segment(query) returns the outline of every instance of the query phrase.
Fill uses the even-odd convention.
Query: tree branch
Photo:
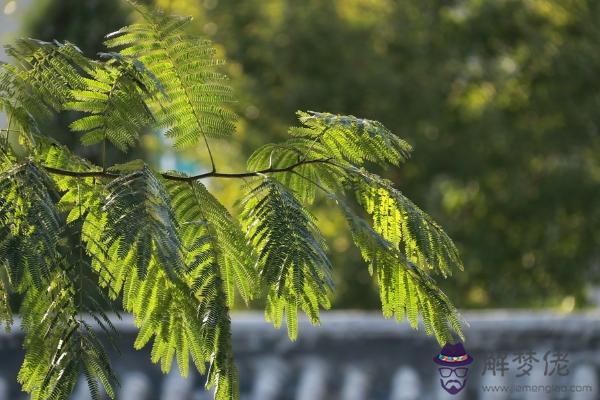
[[[73,171],[67,170],[46,166],[44,164],[43,168],[47,171],[52,174],[67,176],[78,177],[96,177],[113,178],[117,178],[121,176],[121,174],[104,171]]]
[[[324,163],[330,164],[331,158],[321,158],[301,161],[282,168],[276,168],[270,167],[265,169],[254,171],[238,173],[222,173],[214,171],[191,176],[183,176],[173,175],[161,172],[161,176],[165,179],[177,181],[188,182],[212,177],[217,178],[242,178],[274,173],[292,172],[296,168],[302,165]],[[122,174],[105,171],[72,171],[46,166],[43,167],[50,173],[60,175],[76,177],[90,177],[117,178],[123,175]]]

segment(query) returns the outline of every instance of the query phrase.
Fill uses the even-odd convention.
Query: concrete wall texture
[[[465,389],[453,396],[441,389],[437,367],[431,360],[441,349],[435,340],[394,321],[386,320],[378,313],[340,312],[324,313],[320,327],[312,327],[306,320],[300,321],[300,334],[297,342],[289,342],[285,328],[276,330],[263,320],[262,313],[240,313],[233,316],[234,347],[240,375],[242,398],[248,400],[435,400],[447,399],[466,400],[595,400],[600,399],[600,311],[563,315],[550,313],[490,311],[486,312],[467,312],[464,316],[471,326],[465,328],[467,339],[464,346],[475,361],[470,366]],[[203,390],[203,377],[196,373],[185,379],[180,376],[175,366],[169,375],[162,375],[158,367],[149,362],[149,349],[135,351],[132,347],[136,332],[130,318],[125,317],[118,323],[122,355],[113,355],[113,364],[120,377],[119,399],[134,400],[208,400],[212,395]],[[28,397],[21,392],[15,380],[18,367],[23,357],[17,325],[13,333],[0,335],[0,400],[23,400]],[[74,400],[90,400],[86,385],[82,381],[73,395]]]

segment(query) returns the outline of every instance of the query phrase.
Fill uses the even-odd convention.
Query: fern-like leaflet
[[[90,113],[91,115],[76,120],[69,127],[74,131],[81,131],[86,132],[81,138],[83,145],[92,145],[107,139],[121,151],[125,151],[139,140],[139,135],[142,130],[150,126],[153,122],[153,118],[144,101],[148,97],[154,96],[159,86],[154,77],[145,68],[143,64],[136,60],[131,60],[117,55],[105,54],[109,58],[108,62],[92,65],[87,71],[91,78],[82,78],[84,89],[75,89],[71,93],[74,100],[65,104],[68,109]]]
[[[152,258],[156,257],[165,273],[175,280],[183,266],[181,250],[181,243],[176,231],[177,227],[170,205],[170,200],[163,185],[149,168],[145,167],[141,170],[131,173],[114,180],[107,185],[108,193],[103,207],[106,217],[106,223],[101,239],[105,244],[107,248],[116,247],[116,252],[120,260],[135,268],[138,277],[144,278]]]
[[[406,317],[413,328],[418,328],[418,315],[422,317],[427,334],[435,336],[441,345],[453,340],[452,330],[462,337],[462,330],[460,324],[460,316],[445,294],[440,290],[432,279],[398,250],[396,246],[374,230],[367,221],[357,215],[343,201],[336,199],[347,219],[353,239],[363,258],[368,263],[371,274],[375,274],[380,290],[380,296],[384,316],[390,318],[393,314],[399,322]]]
[[[416,264],[424,268],[434,270],[445,276],[451,274],[453,268],[463,269],[456,246],[438,224],[428,215],[407,198],[398,190],[394,188],[391,182],[363,169],[349,168],[349,173],[353,179],[352,184],[359,202],[372,217],[375,231],[402,251],[405,256]]]
[[[138,59],[156,76],[163,85],[166,96],[166,102],[153,101],[149,104],[155,114],[160,126],[166,129],[178,147],[187,147],[198,143],[202,138],[229,136],[234,132],[235,114],[223,105],[233,101],[231,89],[225,84],[226,76],[216,72],[214,67],[223,62],[215,58],[215,49],[209,41],[191,37],[182,29],[192,19],[166,15],[160,12],[153,12],[136,5],[145,21],[144,22],[128,26],[108,35],[106,45],[110,48],[120,48],[121,54]]]
[[[234,304],[234,291],[236,287],[246,303],[254,297],[254,284],[256,277],[256,271],[252,262],[252,249],[247,242],[238,222],[216,198],[201,183],[183,184],[179,182],[169,182],[167,185],[178,220],[184,225],[182,231],[182,240],[187,244],[187,248],[194,247],[194,241],[206,236],[201,233],[204,229],[210,228],[216,259],[215,261],[220,267],[227,295],[227,303],[231,308]]]
[[[325,243],[315,223],[314,219],[289,190],[277,181],[266,177],[250,191],[244,200],[242,218],[247,230],[249,239],[253,244],[258,254],[258,266],[263,284],[268,290],[266,316],[275,326],[280,327],[284,312],[287,319],[288,334],[293,341],[297,336],[297,311],[299,307],[305,311],[311,322],[315,324],[319,322],[319,307],[330,308],[330,303],[326,293],[333,287],[330,274],[331,264],[325,253]]]
[[[235,115],[228,109],[232,96],[210,42],[188,36],[183,29],[189,20],[135,6],[145,20],[108,35],[106,45],[117,53],[103,53],[97,61],[86,58],[73,44],[24,39],[7,48],[15,63],[0,65],[0,108],[10,119],[0,138],[0,318],[9,329],[13,319],[8,296],[12,293],[24,297],[21,308],[26,354],[18,379],[34,399],[67,399],[82,373],[95,400],[103,390],[113,399],[117,382],[98,330],[110,339],[115,332],[106,310],[119,298],[139,329],[134,346],[139,349],[152,342],[151,359],[167,373],[176,359],[181,375],[188,375],[190,359],[220,400],[239,400],[238,378],[232,349],[230,312],[238,295],[246,302],[266,292],[266,318],[279,327],[285,319],[290,339],[298,336],[298,310],[304,311],[311,323],[318,324],[321,309],[331,306],[327,295],[333,287],[327,247],[310,208],[321,194],[345,214],[354,241],[379,286],[384,317],[406,318],[414,329],[421,319],[426,333],[435,336],[441,345],[461,335],[460,315],[428,273],[446,277],[462,266],[457,249],[441,227],[385,179],[366,170],[373,163],[383,167],[398,165],[409,157],[411,147],[377,121],[329,113],[297,112],[301,126],[290,128],[288,141],[259,147],[247,161],[248,172],[229,173],[217,172],[207,138],[229,136],[234,130]],[[157,172],[140,159],[113,166],[97,166],[44,135],[44,121],[63,110],[82,113],[70,126],[87,146],[110,142],[122,151],[138,145],[141,133],[164,130],[179,149],[199,144],[207,147],[213,170],[190,177],[178,172]],[[200,181],[205,178],[250,178],[238,215],[229,212]]]
[[[290,135],[306,137],[319,142],[328,149],[329,153],[336,158],[357,165],[361,165],[366,161],[371,161],[383,165],[390,163],[394,165],[398,165],[409,157],[412,147],[406,142],[395,135],[379,122],[355,117],[310,111],[308,112],[298,112],[298,117],[303,127],[290,129]]]
[[[97,337],[91,325],[80,317],[84,313],[94,318],[101,329],[110,334],[112,324],[104,312],[107,305],[99,306],[98,301],[89,294],[82,293],[83,280],[88,280],[85,286],[98,287],[83,273],[89,271],[80,244],[69,241],[67,246],[63,241],[72,239],[72,232],[78,232],[78,228],[66,226],[55,207],[58,193],[51,179],[34,163],[30,161],[3,172],[0,182],[2,188],[1,225],[3,241],[0,247],[0,262],[3,277],[3,290],[10,289],[25,295],[20,310],[23,320],[22,325],[25,332],[25,358],[18,377],[25,390],[30,391],[33,399],[67,398],[82,372],[88,380],[94,400],[99,399],[98,381],[101,381],[107,393],[114,395],[113,388],[116,383],[116,378],[111,370],[104,346]],[[79,255],[76,262],[70,263],[64,255],[79,249]],[[102,293],[97,291],[98,298],[102,298]]]
[[[58,242],[62,233],[62,228],[59,215],[54,206],[58,197],[58,192],[54,189],[53,184],[47,174],[32,162],[21,163],[0,174],[0,263],[8,267],[7,275],[13,287],[23,290],[32,285],[39,290],[43,289],[47,281],[51,278],[53,265],[59,259]]]
[[[196,316],[202,321],[197,333],[201,336],[197,343],[203,345],[200,349],[191,353],[199,371],[204,371],[202,363],[209,362],[206,384],[207,388],[215,386],[215,397],[219,400],[239,398],[237,371],[233,358],[231,342],[231,327],[229,310],[234,300],[234,283],[238,283],[238,289],[246,301],[253,297],[254,274],[253,265],[249,262],[250,252],[239,227],[223,206],[211,195],[201,183],[173,183],[168,185],[177,219],[180,223],[182,241],[186,250],[186,277],[197,302]]]
[[[108,395],[113,399],[118,381],[111,367],[104,343],[97,335],[94,324],[98,327],[109,337],[116,334],[111,322],[104,310],[111,305],[107,302],[102,305],[97,299],[105,298],[101,291],[82,293],[84,281],[86,287],[96,287],[94,282],[84,275],[83,271],[89,272],[89,267],[77,265],[86,262],[83,258],[57,272],[44,290],[29,289],[20,310],[23,316],[23,328],[26,333],[24,345],[26,349],[25,359],[19,373],[18,379],[23,385],[24,390],[31,392],[33,399],[63,399],[69,397],[81,374],[86,378],[93,400],[100,400],[100,384]],[[82,315],[93,317],[93,321],[86,321]]]
[[[6,52],[15,59],[15,64],[0,63],[0,109],[7,113],[16,127],[22,128],[22,133],[31,141],[34,134],[41,133],[40,124],[52,117],[53,113],[65,109],[65,104],[72,99],[72,90],[85,88],[80,71],[90,67],[90,60],[83,56],[78,48],[74,44],[56,42],[52,43],[31,39],[22,39],[10,46],[6,46]]]
[[[295,137],[281,144],[268,144],[259,149],[249,158],[249,167],[254,169],[274,165],[281,168],[295,164],[300,159],[323,158],[323,163],[303,165],[289,174],[276,177],[286,188],[310,205],[319,189],[334,200],[348,219],[355,243],[370,267],[371,272],[376,274],[380,290],[383,312],[386,317],[395,315],[399,321],[406,316],[413,327],[417,329],[418,315],[422,317],[428,334],[434,334],[441,344],[452,340],[451,330],[461,335],[458,312],[427,274],[428,269],[447,277],[455,269],[463,269],[456,246],[436,222],[408,199],[388,181],[359,167],[367,161],[376,162],[384,166],[388,163],[395,164],[407,159],[411,147],[396,137],[380,123],[351,116],[337,116],[329,113],[299,112],[299,117],[304,127],[291,129],[289,133]],[[371,216],[372,224],[357,215],[343,198],[349,195]]]

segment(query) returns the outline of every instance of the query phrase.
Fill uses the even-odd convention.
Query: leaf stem
[[[203,134],[204,141],[206,145],[210,159],[211,164],[213,173],[216,173],[216,168],[212,153],[211,149],[209,145],[208,140],[205,134]]]

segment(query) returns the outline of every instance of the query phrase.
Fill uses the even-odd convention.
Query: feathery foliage
[[[108,35],[106,44],[109,48],[120,49],[121,54],[137,59],[145,65],[163,84],[166,97],[164,104],[154,101],[149,104],[155,112],[160,126],[166,129],[178,147],[186,147],[196,144],[201,138],[228,136],[234,131],[235,115],[224,105],[233,100],[230,88],[224,83],[228,77],[215,71],[214,67],[223,62],[215,58],[215,51],[210,41],[188,37],[183,28],[192,18],[168,16],[160,12],[153,12],[139,6],[135,6],[144,18],[145,22],[125,27]]]
[[[319,323],[320,309],[330,308],[329,292],[333,289],[327,247],[309,207],[321,195],[346,215],[354,241],[379,284],[384,317],[406,318],[415,329],[421,320],[426,332],[443,344],[462,334],[458,312],[432,279],[431,271],[444,277],[462,266],[454,244],[437,224],[389,182],[365,169],[371,164],[398,165],[408,158],[411,147],[377,121],[317,112],[298,112],[301,127],[290,128],[287,142],[262,146],[249,159],[247,172],[223,173],[216,170],[207,138],[232,134],[235,115],[227,108],[232,99],[209,42],[188,36],[183,29],[189,19],[169,16],[136,6],[145,20],[108,35],[107,46],[120,52],[102,53],[97,61],[85,57],[74,45],[24,39],[8,49],[16,63],[0,65],[0,106],[10,119],[0,138],[0,318],[9,329],[13,319],[7,296],[14,293],[24,298],[20,309],[26,354],[18,379],[33,399],[67,399],[81,374],[85,377],[94,400],[100,397],[101,386],[112,399],[118,382],[111,368],[104,336],[111,340],[115,332],[108,310],[119,299],[123,310],[132,314],[139,332],[134,345],[137,350],[152,342],[151,358],[166,374],[175,360],[182,375],[188,375],[191,362],[206,378],[206,388],[214,387],[216,400],[239,399],[238,378],[232,348],[230,311],[238,295],[246,302],[261,294],[266,297],[266,318],[279,328],[285,318],[290,339],[298,336],[298,310],[302,310],[313,324]],[[201,145],[211,154],[212,171],[196,175],[155,171],[141,159],[114,166],[97,166],[44,135],[44,121],[63,110],[80,113],[70,127],[75,132],[83,132],[83,144],[105,146],[108,141],[123,151],[137,145],[143,133],[164,130],[177,148]],[[200,181],[205,178],[247,178],[237,213],[230,213]]]
[[[164,187],[150,169],[144,166],[142,170],[125,175],[114,180],[106,185],[107,194],[101,210],[107,223],[99,238],[107,249],[114,248],[119,260],[123,262],[121,266],[125,275],[130,275],[129,268],[134,269],[139,278],[144,278],[152,258],[155,257],[166,274],[175,280],[183,266],[180,241],[176,231],[177,227],[175,222],[168,195]]]
[[[31,39],[21,39],[11,46],[6,46],[6,53],[15,59],[15,64],[0,64],[0,109],[6,112],[10,117],[15,126],[22,127],[25,134],[30,141],[33,135],[41,132],[40,124],[52,117],[52,113],[66,109],[65,105],[72,97],[72,90],[84,88],[80,70],[89,68],[90,60],[83,56],[78,48],[74,44],[56,42],[52,43]]]
[[[258,170],[271,167],[280,168],[296,164],[302,161],[320,159],[325,161],[329,159],[331,153],[328,148],[314,139],[302,138],[292,138],[283,143],[265,145],[256,150],[248,159],[247,166],[249,170]],[[337,192],[343,190],[343,180],[340,174],[340,169],[334,165],[325,162],[323,163],[300,163],[291,173],[274,175],[274,177],[287,187],[291,188],[296,196],[303,202],[312,204],[317,194],[318,188],[313,182],[317,181],[328,191]]]
[[[80,315],[84,313],[94,318],[105,333],[112,334],[112,325],[104,311],[107,305],[101,306],[91,293],[101,300],[103,296],[93,281],[85,284],[93,289],[84,294],[81,288],[87,278],[83,272],[88,271],[81,244],[73,244],[72,235],[79,229],[66,225],[55,206],[58,201],[58,192],[51,179],[30,160],[3,173],[0,179],[2,190],[2,243],[0,253],[2,269],[3,295],[10,289],[25,296],[21,307],[22,325],[26,335],[24,345],[27,353],[18,377],[24,389],[31,392],[33,399],[50,399],[67,398],[82,373],[88,380],[94,399],[98,399],[98,382],[102,382],[108,394],[112,394],[116,379],[110,368],[108,358],[103,345],[89,323],[83,320]],[[80,251],[74,262],[67,262],[65,254]]]
[[[447,297],[436,285],[434,281],[398,250],[397,246],[387,240],[379,233],[374,230],[367,221],[359,217],[345,204],[338,200],[348,222],[352,235],[353,240],[359,249],[364,260],[369,264],[370,272],[375,273],[380,289],[380,295],[384,317],[390,317],[395,314],[397,320],[402,320],[405,316],[413,328],[418,328],[418,316],[421,314],[427,335],[435,335],[441,345],[453,340],[449,327],[462,338],[462,331],[456,310]]]
[[[200,363],[209,362],[206,387],[216,386],[215,396],[218,400],[238,398],[237,373],[232,354],[229,309],[233,305],[235,283],[245,300],[252,299],[255,274],[249,261],[250,252],[239,226],[220,203],[198,182],[189,183],[171,182],[169,188],[175,213],[180,225],[180,234],[186,254],[186,279],[197,303],[195,311],[192,315],[202,322],[193,334],[198,335],[196,343],[202,347],[192,351],[192,356],[200,371],[205,371]],[[179,362],[180,368],[186,364]]]
[[[276,180],[266,178],[251,190],[243,201],[243,211],[241,215],[249,238],[258,253],[258,265],[261,276],[262,284],[268,289],[266,316],[276,327],[280,327],[284,311],[286,315],[289,336],[294,341],[297,336],[297,308],[304,310],[312,323],[319,323],[319,307],[329,308],[330,304],[327,295],[327,290],[332,288],[330,273],[331,265],[325,253],[325,243],[317,228],[314,219],[289,190]]]
[[[58,271],[44,290],[31,289],[27,291],[21,309],[23,320],[22,324],[26,334],[24,345],[26,349],[25,359],[18,376],[24,390],[31,392],[33,399],[63,399],[69,397],[80,375],[83,374],[89,386],[93,400],[100,400],[100,383],[108,395],[114,398],[114,387],[119,383],[111,368],[105,345],[99,338],[91,323],[82,318],[83,313],[89,314],[106,335],[116,334],[110,320],[103,310],[107,305],[101,306],[91,293],[103,298],[103,294],[97,290],[91,290],[84,296],[82,287],[77,287],[78,281],[87,279],[81,272],[86,267],[73,264],[71,274],[66,271]],[[87,287],[92,286],[95,282],[88,282]]]
[[[51,277],[53,266],[58,260],[59,254],[57,246],[63,230],[58,214],[54,206],[58,196],[49,177],[33,163],[27,162],[23,164],[18,164],[0,175],[0,236],[1,240],[0,249],[0,259],[8,268],[7,275],[12,287],[22,289],[32,285],[39,290],[44,288],[45,282]]]
[[[334,157],[345,160],[356,165],[362,165],[366,160],[384,165],[388,163],[398,165],[407,159],[412,149],[410,145],[391,132],[379,122],[350,116],[341,116],[328,113],[310,112],[298,112],[298,117],[303,127],[290,129],[290,134],[294,136],[308,137],[320,142]]]
[[[116,55],[107,54],[110,58],[108,62],[95,65],[87,71],[91,78],[83,78],[84,89],[71,90],[73,100],[65,105],[68,109],[92,114],[79,119],[71,124],[70,128],[74,131],[81,131],[86,133],[80,138],[85,145],[92,145],[107,139],[119,149],[125,151],[136,143],[139,138],[139,132],[153,123],[153,118],[144,101],[146,97],[152,97],[158,88],[153,76],[147,71],[142,63]]]
[[[394,187],[391,182],[368,172],[363,169],[350,168],[349,173],[353,179],[352,183],[356,194],[357,200],[372,217],[374,230],[386,240],[392,243],[396,248],[400,248],[407,258],[416,264],[438,272],[444,276],[451,274],[453,267],[463,268],[455,245],[438,224]]]
[[[254,284],[256,277],[256,272],[251,262],[252,256],[252,250],[249,246],[238,222],[232,217],[224,206],[199,182],[184,184],[180,182],[168,182],[167,186],[178,221],[184,225],[180,232],[184,246],[188,251],[202,244],[199,238],[204,237],[212,241],[211,252],[214,252],[215,262],[219,265],[227,296],[227,303],[231,308],[234,304],[236,284],[239,292],[246,302],[252,299],[254,295]],[[185,263],[194,265],[200,262],[204,253],[193,255],[193,261]],[[202,235],[207,229],[210,235]]]

